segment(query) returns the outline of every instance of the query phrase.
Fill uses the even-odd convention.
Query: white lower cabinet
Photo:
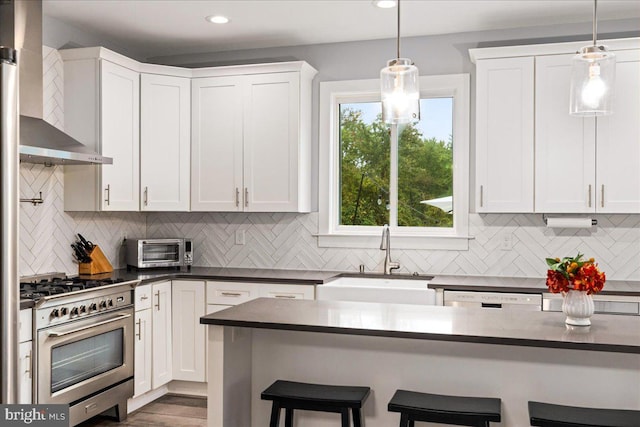
[[[152,388],[156,388],[169,382],[172,378],[172,292],[171,281],[158,282],[152,285]]]
[[[205,326],[200,324],[200,317],[205,315],[205,285],[203,281],[173,280],[172,285],[172,300],[173,360],[173,379],[186,381],[205,382],[205,355],[206,339]]]
[[[19,399],[17,403],[22,404],[28,404],[32,403],[32,392],[33,388],[32,381],[33,364],[32,359],[32,309],[25,309],[20,311],[19,324],[19,345],[18,350],[19,354],[18,369],[18,374]]]
[[[140,310],[135,312],[135,340],[134,349],[135,353],[134,368],[134,396],[139,396],[151,390],[152,368],[152,345],[151,326],[152,318],[150,309]]]

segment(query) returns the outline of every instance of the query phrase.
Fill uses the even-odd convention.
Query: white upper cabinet
[[[496,48],[472,49],[470,53],[477,66],[476,143],[476,212],[597,213],[640,213],[640,179],[637,174],[640,167],[640,60],[639,39],[621,39],[604,42],[617,56],[614,110],[612,116],[583,118],[569,115],[569,93],[571,74],[571,62],[575,51],[585,43],[570,43]],[[534,188],[533,206],[530,195]]]
[[[310,159],[311,83],[316,71],[303,61],[259,66],[226,67],[202,70],[192,83],[192,154],[191,207],[192,211],[301,212],[308,212],[310,208]]]
[[[140,114],[139,95],[139,73],[128,68],[100,58],[65,58],[65,51],[61,51],[64,61],[65,83],[65,131],[84,144],[105,156],[113,158],[113,165],[87,166],[65,166],[64,204],[67,211],[139,211],[139,159],[140,151],[139,138]]]
[[[242,176],[243,161],[242,156],[243,144],[242,123],[243,117],[242,78],[236,75],[192,80],[192,162],[191,209],[195,211],[229,211],[242,210],[241,201],[243,195]]]
[[[141,124],[140,187],[141,211],[189,211],[190,183],[190,129],[191,123],[190,78],[161,75],[141,74]]]
[[[528,57],[478,60],[476,66],[476,212],[532,212],[534,200],[533,170],[534,166],[534,57]]]
[[[535,211],[543,213],[593,212],[595,208],[595,119],[569,116],[569,92],[571,73],[571,60],[574,55],[562,55],[542,56],[536,58],[536,87],[535,130],[536,134],[535,155],[536,162],[535,173]]]
[[[597,159],[596,166],[597,186],[595,190],[596,210],[603,213],[640,213],[640,50],[616,52],[617,60],[614,105],[614,113],[610,116],[597,118]]]

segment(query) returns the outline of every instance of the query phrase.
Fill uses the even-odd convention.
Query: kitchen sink
[[[426,288],[431,277],[418,278],[410,277],[395,277],[387,275],[370,275],[354,277],[341,277],[316,287],[316,299],[321,300],[371,302],[380,302],[425,305],[435,305],[435,290]]]

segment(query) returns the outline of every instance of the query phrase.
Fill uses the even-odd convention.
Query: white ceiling
[[[186,53],[209,52],[391,38],[396,36],[396,9],[380,9],[373,6],[371,0],[224,0],[207,1],[181,0],[43,0],[44,14],[98,35],[148,57]],[[593,2],[588,0],[403,0],[401,4],[402,36],[416,36],[567,23],[591,22]],[[600,0],[598,4],[598,20],[640,18],[640,0]],[[232,20],[227,25],[214,25],[205,21],[205,17],[214,14],[224,14]]]

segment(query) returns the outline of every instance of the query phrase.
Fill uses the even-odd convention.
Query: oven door
[[[45,329],[38,331],[37,361],[37,403],[71,403],[133,376],[133,307],[100,315],[87,319]]]

